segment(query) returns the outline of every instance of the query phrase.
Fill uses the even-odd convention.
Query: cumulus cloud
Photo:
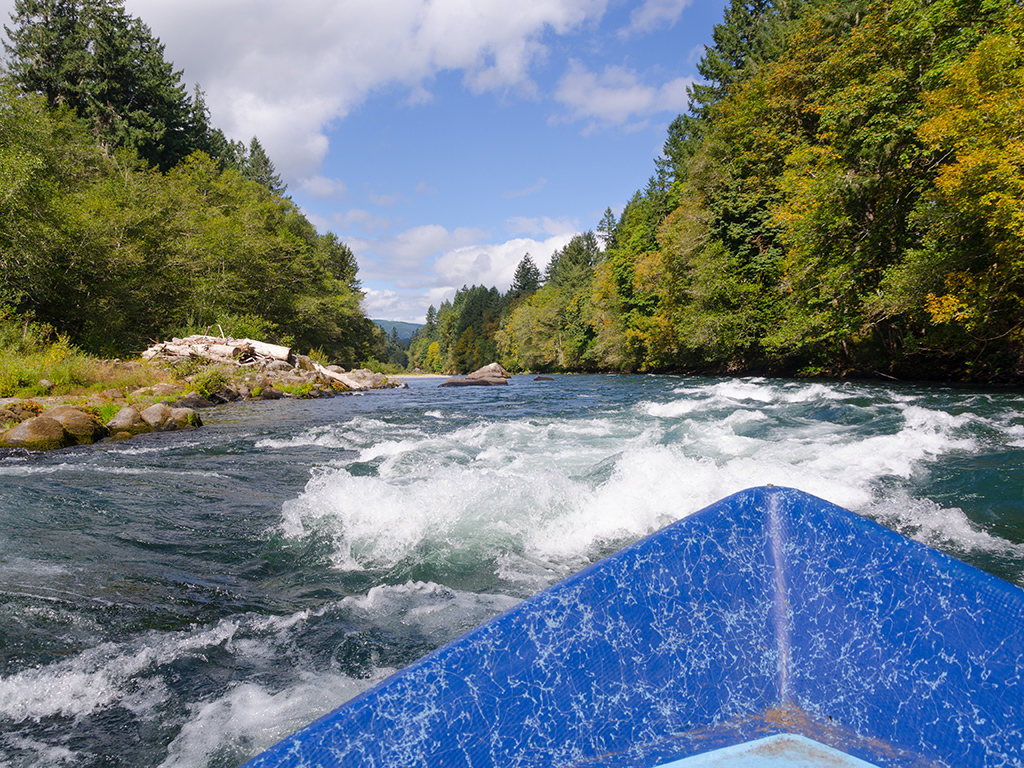
[[[430,225],[414,227],[392,236],[372,238],[346,238],[347,242],[357,256],[361,277],[371,282],[385,280],[407,289],[448,286],[452,289],[466,285],[479,284],[494,285],[503,290],[510,285],[516,266],[527,252],[540,267],[546,264],[552,253],[567,244],[577,230],[570,223],[545,220],[550,231],[544,238],[519,237],[498,243],[487,242],[487,234],[479,230],[461,227],[451,231],[439,225]]]
[[[306,178],[301,185],[302,191],[316,198],[330,199],[343,198],[347,191],[347,187],[341,180],[328,178],[319,175]]]
[[[580,61],[572,60],[569,70],[562,78],[556,90],[556,98],[569,109],[569,119],[590,119],[603,123],[619,125],[665,111],[680,112],[688,106],[687,89],[693,82],[693,78],[676,78],[658,87],[646,84],[635,71],[619,66],[609,65],[600,73],[590,72]]]
[[[202,85],[215,123],[232,137],[246,139],[257,134],[286,178],[300,179],[315,175],[327,151],[326,126],[345,116],[375,91],[396,84],[407,88],[411,99],[429,99],[428,80],[442,71],[462,71],[465,85],[474,92],[515,89],[530,93],[535,90],[530,69],[547,54],[546,39],[551,35],[565,35],[603,16],[608,0],[523,0],[510,4],[502,0],[318,0],[220,0],[212,4],[205,0],[126,0],[127,11],[145,20],[167,46],[167,56],[185,71],[185,79]]]
[[[566,223],[562,230],[543,239],[517,238],[498,243],[481,242],[485,237],[484,233],[467,230],[448,231],[438,227],[415,227],[395,237],[372,240],[348,240],[360,263],[360,276],[366,285],[364,307],[369,316],[422,323],[428,305],[438,306],[463,286],[477,285],[494,286],[503,292],[510,287],[518,263],[528,253],[542,270],[553,253],[565,246],[577,232]],[[403,269],[398,265],[404,261],[406,265],[420,265],[416,270],[409,266]]]

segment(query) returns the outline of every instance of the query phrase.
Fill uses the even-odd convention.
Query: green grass
[[[50,326],[36,321],[29,315],[17,315],[10,308],[0,306],[0,397],[17,397],[25,399],[47,395],[82,395],[109,389],[130,390],[155,383],[167,375],[160,367],[139,363],[114,363],[97,359],[81,351],[70,342],[67,336],[58,333]],[[53,388],[41,387],[39,382],[44,379],[53,382]]]

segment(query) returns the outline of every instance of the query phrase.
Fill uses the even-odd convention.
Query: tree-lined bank
[[[0,255],[0,303],[35,321],[42,321],[86,351],[111,355],[141,352],[152,340],[220,326],[225,333],[280,341],[304,350],[315,349],[349,367],[371,358],[384,335],[364,317],[356,261],[350,249],[331,233],[321,235],[284,193],[285,188],[257,137],[247,145],[229,140],[210,125],[200,90],[190,97],[147,26],[124,11],[121,0],[18,0],[8,29],[8,73],[0,82]]]
[[[0,83],[0,306],[31,321],[48,323],[70,342],[93,353],[139,352],[152,339],[211,329],[316,350],[350,368],[371,358],[436,372],[468,372],[495,360],[510,370],[745,372],[885,376],[1017,383],[1024,371],[1024,8],[1017,0],[732,0],[698,66],[703,81],[690,89],[690,110],[673,121],[653,175],[615,217],[610,208],[593,231],[579,234],[540,268],[525,254],[508,293],[484,286],[465,287],[435,310],[408,344],[366,320],[354,255],[334,234],[319,234],[291,201],[258,139],[242,145],[211,126],[199,87],[190,95],[147,27],[124,11],[122,0],[18,0],[8,32],[9,73]]]
[[[1024,8],[1011,0],[752,0],[733,0],[699,66],[705,82],[692,88],[690,111],[673,122],[655,173],[616,218],[609,210],[596,229],[553,256],[542,287],[501,297],[474,286],[445,303],[412,345],[413,362],[422,368],[468,370],[467,350],[493,351],[508,369],[743,372],[884,376],[1018,382],[1024,369]]]

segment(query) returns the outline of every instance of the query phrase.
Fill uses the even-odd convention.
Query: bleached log
[[[292,350],[287,347],[281,346],[253,340],[247,338],[240,341],[244,344],[247,344],[252,346],[256,354],[263,357],[268,357],[286,362],[290,362],[292,355]]]
[[[222,359],[233,361],[243,356],[245,349],[243,345],[224,343],[213,343],[206,347],[206,353]],[[227,340],[218,340],[222,342]]]

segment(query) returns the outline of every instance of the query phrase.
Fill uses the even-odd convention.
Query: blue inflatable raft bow
[[[401,766],[535,768],[710,768],[714,766],[1005,766],[1024,765],[1024,590],[824,501],[792,489],[766,487],[740,492],[681,520],[549,588],[437,650],[251,760],[247,768],[397,768]]]

